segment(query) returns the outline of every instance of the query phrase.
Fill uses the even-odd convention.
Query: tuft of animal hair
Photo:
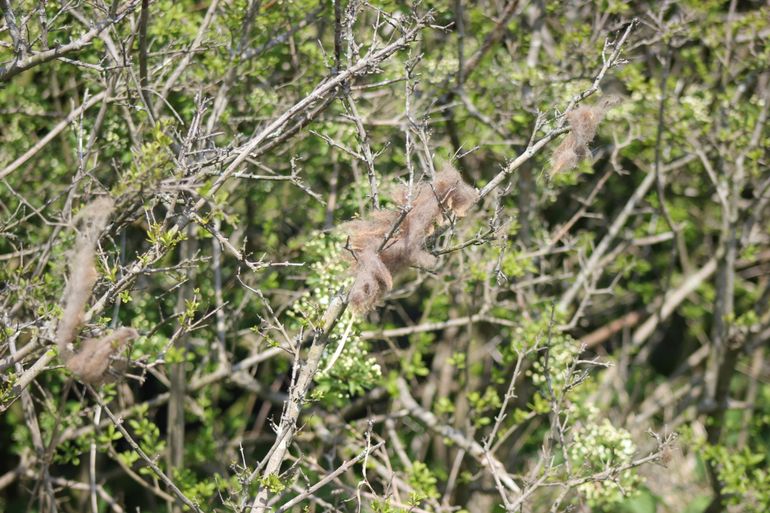
[[[608,110],[619,103],[619,98],[614,96],[605,98],[595,105],[589,106],[585,105],[573,110],[565,115],[570,128],[570,132],[555,150],[551,159],[551,165],[550,176],[573,169],[579,162],[590,155],[589,145],[595,137],[597,128]]]
[[[55,340],[60,349],[61,354],[65,355],[73,353],[69,345],[73,342],[82,323],[85,307],[90,297],[98,276],[95,265],[95,251],[99,236],[106,226],[109,217],[114,207],[113,201],[108,197],[103,197],[95,200],[83,208],[74,219],[82,225],[76,239],[74,253],[70,262],[70,268],[69,281],[65,290],[63,314],[57,328]]]
[[[436,258],[424,248],[425,239],[433,232],[436,225],[442,223],[450,213],[461,218],[478,199],[478,192],[464,181],[459,173],[450,166],[435,175],[433,182],[423,182],[413,187],[411,198],[407,197],[409,190],[405,187],[396,194],[396,202],[407,212],[404,216],[397,210],[383,210],[374,212],[365,219],[352,221],[342,224],[341,229],[348,237],[348,247],[352,253],[354,262],[352,268],[354,279],[348,298],[352,310],[358,313],[364,313],[372,309],[388,290],[392,288],[394,275],[411,266],[430,268],[436,264]]]
[[[82,323],[86,304],[91,295],[92,289],[98,277],[93,260],[93,252],[91,248],[86,246],[78,249],[71,261],[69,282],[65,290],[65,301],[62,317],[58,324],[55,341],[63,358],[72,355],[71,343],[73,342]]]
[[[90,338],[81,343],[79,351],[66,362],[66,367],[80,378],[82,382],[94,385],[98,385],[113,381],[125,370],[126,361],[117,361],[114,356],[123,350],[129,342],[137,338],[139,334],[134,328],[122,327],[110,334],[100,338]]]
[[[79,351],[74,352],[73,345],[83,321],[86,306],[92,294],[93,288],[98,278],[95,261],[97,244],[100,236],[107,224],[114,207],[112,199],[108,197],[102,197],[91,202],[82,209],[75,218],[75,223],[80,225],[69,267],[69,279],[64,295],[63,315],[58,324],[55,339],[61,357],[67,368],[80,377],[83,382],[94,384],[106,383],[108,372],[111,368],[112,356],[127,343],[139,335],[131,328],[120,328],[110,335],[97,339],[88,339],[82,343]]]

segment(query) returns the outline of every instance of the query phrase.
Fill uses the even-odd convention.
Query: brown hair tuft
[[[609,96],[593,106],[581,106],[567,113],[566,118],[571,130],[554,152],[551,159],[551,169],[549,174],[553,176],[561,172],[571,170],[583,159],[590,155],[589,145],[594,138],[599,124],[608,110],[619,103],[619,97]]]
[[[124,348],[128,342],[136,338],[139,334],[132,328],[119,328],[109,335],[97,339],[91,338],[84,341],[76,354],[70,345],[75,339],[82,323],[86,306],[98,277],[95,264],[96,246],[114,208],[112,198],[104,197],[95,200],[83,208],[74,219],[81,227],[76,239],[74,254],[71,260],[69,280],[64,295],[63,315],[57,327],[55,340],[66,367],[75,374],[85,383],[96,385],[110,381],[117,368],[113,364],[113,355]]]
[[[134,328],[122,327],[110,334],[100,338],[89,338],[82,343],[78,352],[66,362],[66,367],[75,374],[85,383],[97,385],[113,381],[123,369],[112,364],[114,355],[123,350],[128,343],[138,337],[138,333]]]
[[[348,246],[354,257],[353,272],[355,278],[348,297],[351,308],[355,311],[361,313],[371,310],[381,298],[393,286],[393,275],[410,266],[430,268],[436,264],[436,258],[424,249],[425,238],[432,233],[436,224],[441,222],[446,211],[462,217],[478,199],[478,191],[464,182],[457,170],[447,167],[435,176],[433,183],[423,182],[413,188],[410,207],[405,216],[394,210],[385,210],[374,212],[366,219],[347,222],[341,226],[341,230],[348,235]],[[396,199],[402,208],[407,208],[407,188],[401,188]],[[400,218],[401,223],[386,242],[386,237],[394,228]]]
[[[63,315],[58,325],[55,340],[63,355],[71,354],[70,344],[76,337],[77,331],[82,323],[85,307],[98,277],[95,265],[95,251],[99,236],[106,226],[108,218],[114,207],[113,201],[108,197],[103,197],[95,200],[83,208],[75,217],[75,221],[82,225],[76,239],[74,254],[71,259],[69,280],[64,295]]]

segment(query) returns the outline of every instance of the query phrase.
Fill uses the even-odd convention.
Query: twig
[[[32,53],[21,59],[16,59],[9,65],[0,66],[0,81],[6,81],[23,72],[36,66],[55,59],[88,46],[93,40],[109,27],[119,22],[126,16],[133,11],[137,4],[137,0],[133,0],[113,16],[95,23],[93,27],[79,38],[67,44],[57,46],[48,50],[36,53]]]
[[[145,462],[153,472],[172,492],[181,502],[189,508],[197,513],[203,513],[199,506],[184,495],[168,476],[158,467],[154,460],[146,454],[123,426],[121,419],[116,418],[108,407],[104,403],[99,395],[90,385],[85,385],[88,391],[101,407],[108,416],[113,424],[121,433],[126,441],[131,447]]]
[[[278,508],[278,512],[287,511],[312,495],[317,491],[366,457],[372,452],[384,445],[384,442],[380,442],[372,448],[368,447],[356,456],[344,462],[336,469],[325,476],[315,484],[300,494]]]

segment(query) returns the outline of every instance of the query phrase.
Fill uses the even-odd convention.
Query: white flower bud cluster
[[[573,370],[573,364],[575,359],[580,355],[581,349],[580,344],[569,336],[563,335],[554,335],[549,346],[548,361],[548,369],[554,391],[559,392],[571,381],[570,374]],[[545,358],[540,358],[534,362],[530,373],[533,383],[538,386],[546,385],[545,367]]]
[[[328,337],[328,342],[317,372],[315,378],[317,384],[316,397],[325,397],[336,403],[344,402],[376,385],[382,377],[382,371],[375,358],[368,356],[368,344],[360,336],[363,319],[346,310]],[[309,327],[318,325],[325,310],[335,294],[342,288],[350,285],[351,277],[346,276],[347,267],[342,257],[343,245],[340,241],[331,240],[329,236],[319,235],[305,245],[305,250],[308,255],[318,255],[319,259],[310,266],[311,272],[307,279],[308,291],[304,292],[287,314],[299,323]]]
[[[631,462],[637,450],[628,431],[614,426],[606,417],[600,423],[592,422],[584,422],[575,427],[572,432],[573,438],[569,454],[575,468],[582,468],[585,473],[597,473],[621,467]],[[631,468],[610,476],[606,481],[591,481],[580,485],[578,489],[592,507],[607,506],[621,501],[625,496],[635,492],[641,480]],[[595,407],[590,407],[592,413],[589,418],[596,418],[598,411]]]

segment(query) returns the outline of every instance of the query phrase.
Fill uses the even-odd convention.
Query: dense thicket
[[[451,512],[542,511],[764,513],[770,510],[769,215],[770,4],[759,1],[580,1],[142,0],[88,1],[0,0],[0,511],[236,511]]]

